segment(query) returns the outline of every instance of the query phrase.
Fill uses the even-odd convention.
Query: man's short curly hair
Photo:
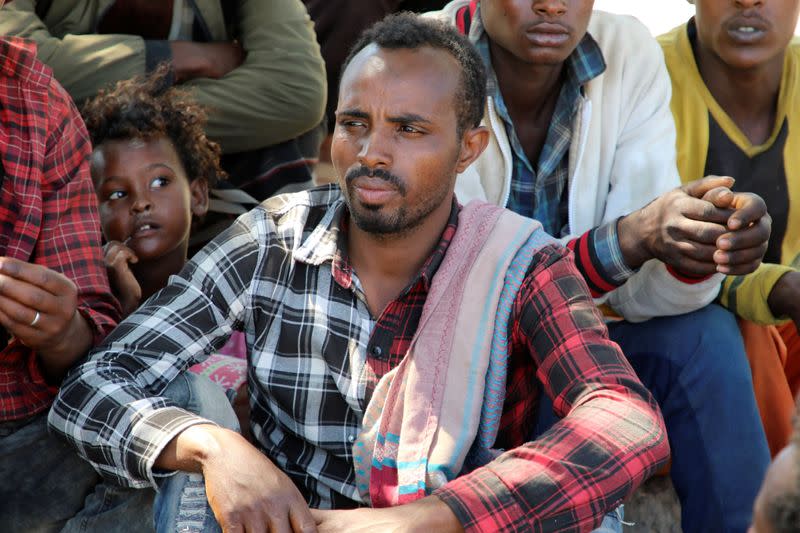
[[[219,180],[227,177],[220,166],[221,149],[218,144],[208,139],[204,131],[207,118],[206,112],[192,97],[188,92],[168,85],[166,81],[169,70],[163,65],[150,75],[119,82],[111,89],[100,91],[97,96],[86,103],[81,111],[95,149],[107,141],[137,139],[148,141],[161,138],[168,138],[175,148],[190,182],[200,178],[205,178],[210,188],[215,187]]]
[[[402,12],[388,16],[363,32],[352,48],[342,67],[342,74],[357,53],[373,42],[380,48],[389,49],[417,49],[425,46],[445,50],[455,58],[461,67],[460,90],[454,97],[457,105],[458,133],[479,125],[483,117],[486,94],[486,71],[479,54],[470,42],[454,28],[440,21],[424,17],[408,12]]]
[[[766,503],[765,508],[766,517],[773,529],[774,533],[792,533],[800,531],[800,397],[797,398],[793,422],[794,430],[789,444],[794,446],[794,465],[796,477],[792,485],[792,490],[779,495]]]

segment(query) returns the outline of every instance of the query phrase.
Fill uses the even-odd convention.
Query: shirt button
[[[348,437],[348,441],[351,443],[354,442],[355,438],[353,435],[349,435]]]
[[[372,352],[375,357],[381,357],[382,353],[382,351],[381,347],[376,345],[376,346],[373,347]]]

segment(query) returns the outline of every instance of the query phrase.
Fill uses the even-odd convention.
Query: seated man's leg
[[[164,479],[156,496],[154,517],[156,530],[160,532],[191,531],[213,532],[220,531],[206,498],[204,480],[201,474],[178,473]],[[238,421],[231,404],[221,387],[202,376],[184,372],[181,376],[170,384],[163,395],[174,401],[178,406],[195,413],[224,427],[238,431]]]
[[[123,489],[103,482],[90,464],[84,460],[63,440],[49,434],[47,428],[47,413],[43,412],[21,425],[10,423],[0,423],[0,502],[0,531],[85,531],[126,532],[152,531],[152,490]]]
[[[620,346],[642,381],[651,391],[662,409],[672,451],[671,477],[682,506],[682,523],[684,531],[744,532],[750,524],[752,506],[769,461],[769,452],[754,398],[752,382],[740,334],[733,315],[715,304],[682,316],[657,318],[643,323],[618,322],[609,324],[610,335]]]

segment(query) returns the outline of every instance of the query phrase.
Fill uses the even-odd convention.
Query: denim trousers
[[[0,423],[0,526],[0,531],[35,532],[108,532],[131,533],[152,531],[152,503],[154,491],[127,489],[103,482],[91,465],[80,457],[64,440],[49,433],[47,427],[47,411],[26,420],[24,424]]]
[[[203,532],[221,531],[214,517],[206,498],[204,479],[201,474],[178,472],[159,479],[159,489],[155,497],[153,517],[156,531],[168,533]],[[220,386],[203,377],[184,372],[185,379],[173,381],[163,394],[179,406],[227,428],[235,431],[239,430],[238,420],[229,400]]]
[[[751,376],[740,333],[733,315],[719,306],[712,304],[700,310],[680,316],[662,317],[639,323],[622,321],[609,323],[610,338],[618,344],[645,386],[651,391],[663,413],[672,454],[671,478],[681,504],[682,529],[686,533],[713,532],[717,533],[746,532],[751,520],[752,506],[770,460],[769,450],[754,398]],[[540,434],[555,422],[551,401],[544,394],[536,434]]]

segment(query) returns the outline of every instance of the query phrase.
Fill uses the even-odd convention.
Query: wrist
[[[201,423],[187,427],[171,440],[159,455],[154,464],[157,468],[165,470],[192,472],[200,473],[225,450],[222,440],[224,436],[220,433],[229,431],[209,423]]]
[[[59,342],[46,349],[39,349],[38,354],[43,372],[48,382],[54,383],[59,382],[74,364],[88,352],[92,345],[93,333],[84,316],[76,308],[66,332],[62,335]]]
[[[776,317],[786,317],[791,318],[800,317],[800,272],[796,271],[792,271],[781,276],[770,292],[767,302],[772,314]]]
[[[172,67],[174,74],[175,83],[179,83],[194,79],[199,77],[203,77],[208,69],[208,62],[205,55],[197,49],[197,44],[189,41],[174,41],[169,43],[172,56]]]
[[[638,210],[619,219],[617,223],[617,231],[619,244],[623,258],[628,267],[632,269],[638,269],[647,261],[654,257],[651,251],[646,234],[643,230],[647,227],[644,218],[643,210]]]
[[[415,523],[421,527],[415,530],[461,533],[465,530],[455,514],[445,502],[436,496],[429,496],[413,504],[418,506],[413,515],[419,518],[419,522],[415,518]],[[405,506],[400,506],[396,509],[401,509]]]

